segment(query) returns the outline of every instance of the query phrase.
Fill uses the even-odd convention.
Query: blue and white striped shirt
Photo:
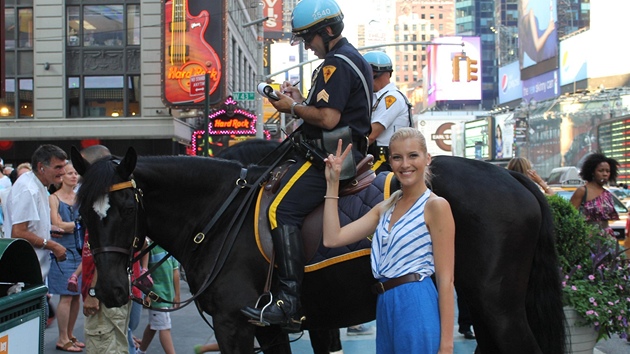
[[[427,189],[414,204],[392,227],[391,233],[388,230],[395,203],[380,217],[372,242],[371,265],[374,277],[379,280],[396,278],[411,273],[418,273],[422,278],[431,276],[435,272],[433,251],[431,238],[424,217],[424,211],[426,203],[432,191]]]

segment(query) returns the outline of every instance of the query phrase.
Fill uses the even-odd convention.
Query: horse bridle
[[[138,251],[141,247],[140,238],[138,234],[139,223],[138,218],[138,208],[136,208],[136,214],[134,220],[134,239],[130,247],[126,248],[114,246],[108,246],[96,248],[92,250],[92,254],[95,255],[102,253],[112,252],[117,253],[121,253],[129,256],[130,264],[132,263],[134,253]],[[128,181],[117,183],[110,187],[109,192],[110,193],[130,188],[132,188],[137,204],[143,209],[142,196],[142,191],[136,187],[135,180],[132,178]]]

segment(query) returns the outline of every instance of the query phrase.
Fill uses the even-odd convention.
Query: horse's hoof
[[[476,337],[473,332],[469,330],[469,331],[464,332],[463,334],[466,340],[467,339],[471,340],[476,339]]]

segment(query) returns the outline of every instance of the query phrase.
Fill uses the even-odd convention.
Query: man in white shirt
[[[387,161],[389,141],[394,132],[398,129],[404,127],[410,127],[412,124],[412,117],[411,106],[406,96],[397,88],[395,84],[390,82],[393,71],[392,61],[384,52],[378,51],[372,51],[363,55],[366,60],[371,66],[373,73],[373,89],[375,94],[371,120],[371,132],[369,136],[369,140],[370,146],[368,152],[372,154],[375,158],[375,162],[372,169],[378,173],[384,171],[392,171]]]
[[[31,163],[35,170],[26,173],[14,183],[6,200],[5,231],[7,238],[21,238],[26,240],[34,247],[40,263],[42,274],[42,279],[45,280],[51,265],[50,252],[52,252],[58,261],[64,261],[66,257],[66,249],[60,244],[51,239],[51,233],[61,236],[63,232],[61,228],[51,225],[50,210],[47,187],[54,183],[61,183],[61,178],[65,173],[67,154],[57,146],[51,145],[42,145],[34,152]]]

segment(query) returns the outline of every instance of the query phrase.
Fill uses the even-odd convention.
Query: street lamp
[[[264,81],[264,64],[263,60],[264,52],[264,32],[263,23],[269,19],[269,17],[265,17],[246,23],[241,26],[245,28],[255,25],[257,26],[257,40],[258,44],[257,57],[257,74],[256,76],[257,84]],[[258,117],[256,124],[256,138],[261,139],[263,138],[264,123],[263,102],[261,95],[256,95],[256,108]],[[258,6],[257,16],[262,16],[262,6]]]

